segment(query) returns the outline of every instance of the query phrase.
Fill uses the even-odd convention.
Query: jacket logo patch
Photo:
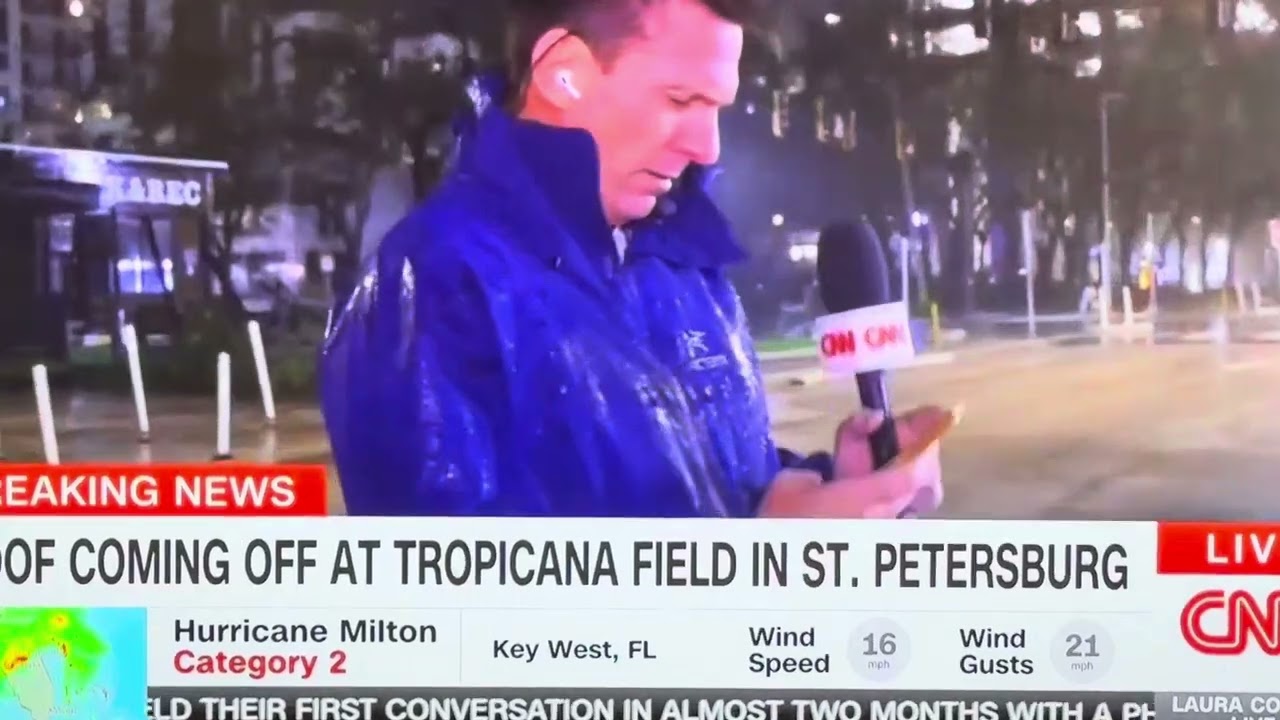
[[[707,345],[707,331],[690,330],[682,332],[680,337],[685,357],[689,367],[694,370],[703,371],[721,368],[730,364],[727,356],[723,354],[715,354]]]

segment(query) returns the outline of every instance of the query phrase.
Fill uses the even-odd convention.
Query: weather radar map
[[[138,720],[146,715],[146,609],[120,608],[0,608],[0,720]]]

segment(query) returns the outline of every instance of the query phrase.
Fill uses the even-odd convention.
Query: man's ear
[[[545,102],[561,110],[567,109],[590,92],[599,74],[599,67],[591,50],[581,38],[562,28],[555,28],[542,35],[533,48],[529,90]]]

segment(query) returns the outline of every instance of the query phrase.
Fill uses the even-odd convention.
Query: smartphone
[[[913,462],[934,446],[958,424],[963,416],[964,409],[961,404],[950,409],[938,408],[925,408],[917,412],[927,418],[926,432],[909,446],[902,448],[897,456],[887,467],[892,468]],[[921,422],[917,416],[912,422]]]

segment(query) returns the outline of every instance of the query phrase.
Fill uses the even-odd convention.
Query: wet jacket
[[[322,406],[349,513],[363,515],[751,517],[775,473],[799,460],[772,443],[764,390],[740,301],[724,274],[725,265],[744,258],[723,218],[691,172],[663,202],[654,217],[627,228],[629,243],[621,261],[601,207],[595,146],[586,133],[525,122],[498,110],[485,113],[463,146],[456,166],[434,194],[389,233],[376,254],[376,265],[363,279],[326,341],[321,360]]]

